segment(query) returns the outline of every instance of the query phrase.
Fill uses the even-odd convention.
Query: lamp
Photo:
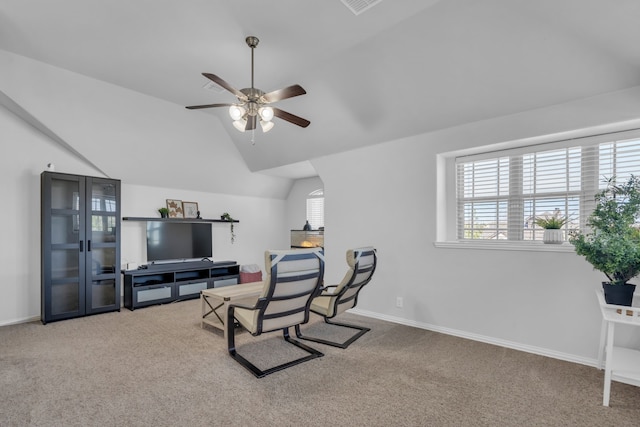
[[[236,105],[232,105],[229,109],[229,114],[231,118],[235,121],[237,121],[241,119],[246,114],[246,110],[242,106]]]
[[[257,108],[257,103],[249,102],[246,109],[243,105],[231,105],[229,108],[229,114],[233,121],[233,125],[239,132],[245,132],[247,124],[247,116],[254,116],[258,115],[260,119],[260,124],[263,131],[265,133],[269,131],[274,127],[274,123],[271,121],[275,115],[272,107],[263,107]]]
[[[261,128],[262,126],[263,133],[267,133],[269,131],[274,127],[274,123],[270,121],[266,121],[262,120],[260,122]]]
[[[259,108],[258,113],[259,111],[260,116],[264,121],[269,122],[273,119],[274,115],[273,108],[269,107],[261,107],[263,108]]]
[[[246,127],[247,121],[246,119],[242,118],[234,121],[233,124],[234,127],[241,132],[244,132]]]

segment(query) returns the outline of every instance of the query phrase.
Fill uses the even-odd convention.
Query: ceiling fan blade
[[[310,121],[282,110],[275,107],[271,107],[273,108],[274,116],[299,126],[305,128],[310,125]]]
[[[296,84],[288,87],[267,93],[261,96],[261,100],[266,103],[270,103],[290,98],[297,96],[306,94],[306,92],[301,86]]]
[[[243,101],[247,101],[248,100],[247,96],[235,88],[219,77],[213,74],[209,73],[202,73],[202,75],[211,80],[217,84],[233,94],[239,99]]]
[[[252,130],[256,128],[256,121],[257,123],[256,116],[247,115],[247,123],[245,127],[245,131]]]
[[[200,109],[216,107],[228,107],[233,105],[235,104],[219,103],[217,104],[200,105],[196,106],[187,106],[184,108],[191,109]]]

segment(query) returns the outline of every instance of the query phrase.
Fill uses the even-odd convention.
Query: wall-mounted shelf
[[[215,223],[227,223],[231,221],[219,219],[208,219],[186,218],[170,218],[148,217],[123,217],[122,220],[125,221],[158,221],[162,222],[166,221],[171,222],[198,222]],[[233,220],[234,223],[239,223],[239,220]]]

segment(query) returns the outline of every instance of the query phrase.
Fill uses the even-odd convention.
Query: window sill
[[[549,252],[575,252],[574,246],[567,242],[560,244],[545,244],[541,242],[499,242],[495,241],[491,242],[467,241],[439,241],[434,243],[435,248],[454,249],[468,249],[491,250],[516,251]]]

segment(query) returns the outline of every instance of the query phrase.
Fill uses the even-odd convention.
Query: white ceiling
[[[207,82],[201,72],[215,73],[237,88],[250,87],[250,50],[243,39],[250,34],[261,38],[255,53],[255,86],[267,92],[297,83],[304,87],[308,94],[279,102],[276,106],[312,121],[306,130],[276,119],[276,126],[268,135],[256,130],[256,144],[251,144],[249,133],[240,133],[232,127],[225,108],[192,111],[218,116],[250,169],[293,178],[314,174],[307,160],[324,155],[499,116],[503,116],[640,85],[640,0],[385,0],[356,17],[340,0],[183,0],[54,0],[1,0],[0,5],[0,48],[183,106],[235,101],[233,95],[202,89]]]

